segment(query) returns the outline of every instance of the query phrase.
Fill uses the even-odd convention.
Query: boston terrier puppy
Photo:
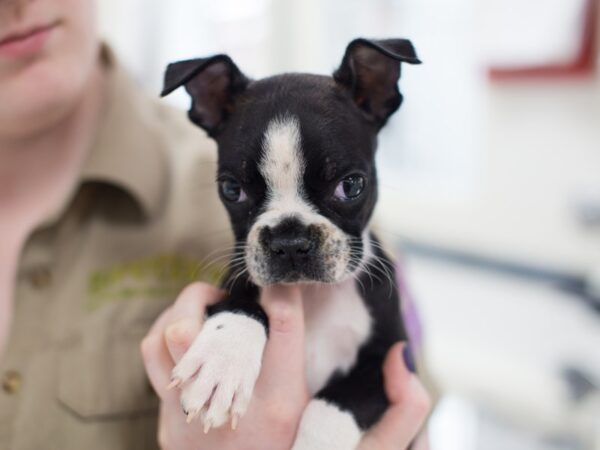
[[[189,350],[173,370],[171,384],[182,388],[182,405],[190,421],[199,415],[206,430],[231,422],[232,428],[246,411],[261,367],[262,354],[268,335],[268,319],[259,302],[260,287],[276,283],[300,283],[303,293],[306,328],[306,375],[313,399],[303,413],[294,449],[350,449],[356,447],[362,431],[375,423],[387,407],[382,368],[388,348],[406,337],[400,314],[399,296],[393,275],[395,268],[368,227],[377,198],[375,158],[378,132],[403,101],[397,85],[402,62],[420,64],[411,42],[404,39],[370,40],[359,38],[349,43],[339,67],[331,76],[291,73],[255,80],[248,79],[226,54],[171,63],[166,70],[163,96],[184,85],[192,100],[188,117],[218,143],[218,189],[231,221],[237,243],[225,281],[228,297],[209,310],[209,317]]]

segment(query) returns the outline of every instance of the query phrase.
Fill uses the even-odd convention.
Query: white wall
[[[330,73],[338,63],[348,40],[357,36],[404,36],[412,38],[424,63],[421,67],[405,67],[401,84],[406,104],[382,134],[380,156],[382,195],[379,211],[385,222],[383,227],[388,239],[404,236],[447,247],[457,248],[573,272],[585,272],[600,264],[600,230],[583,227],[578,221],[575,206],[588,197],[600,202],[600,87],[599,78],[566,82],[489,83],[480,56],[482,5],[473,0],[326,0],[262,0],[258,1],[222,0],[218,2],[203,0],[101,0],[101,27],[138,79],[153,93],[159,92],[164,65],[173,60],[219,52],[229,52],[244,71],[256,77],[286,69]],[[188,101],[182,92],[169,101],[185,107]]]

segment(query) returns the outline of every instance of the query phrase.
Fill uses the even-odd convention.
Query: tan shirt
[[[139,350],[140,341],[156,318],[174,299],[183,286],[196,279],[215,281],[224,267],[202,261],[211,252],[227,246],[231,240],[230,228],[215,189],[216,147],[200,130],[189,123],[183,112],[176,111],[142,93],[114,63],[110,61],[109,90],[109,110],[81,174],[80,181],[59,211],[31,235],[21,254],[15,289],[15,313],[7,349],[0,361],[0,450],[58,449],[62,450],[139,449],[156,449],[157,400],[146,378]]]

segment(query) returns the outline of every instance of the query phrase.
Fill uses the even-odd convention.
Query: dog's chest
[[[358,351],[370,335],[371,327],[371,317],[362,298],[355,287],[355,281],[351,279],[335,285],[310,285],[303,287],[303,298],[306,329],[305,345],[306,367],[308,385],[312,395],[321,389],[336,370],[347,371],[354,365]]]

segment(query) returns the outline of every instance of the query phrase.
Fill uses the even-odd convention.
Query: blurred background
[[[600,2],[591,0],[276,0],[103,0],[100,4],[101,30],[126,66],[150,93],[160,92],[163,71],[168,61],[228,52],[245,73],[255,78],[282,71],[305,71],[328,74],[338,66],[347,43],[356,36],[411,38],[424,65],[405,67],[400,84],[406,102],[382,133],[379,154],[381,197],[376,217],[381,237],[398,250],[405,286],[420,316],[421,330],[414,338],[422,348],[424,373],[439,397],[427,431],[432,450],[600,449],[600,136],[600,76],[596,70]],[[183,92],[167,100],[187,110],[188,100]]]

